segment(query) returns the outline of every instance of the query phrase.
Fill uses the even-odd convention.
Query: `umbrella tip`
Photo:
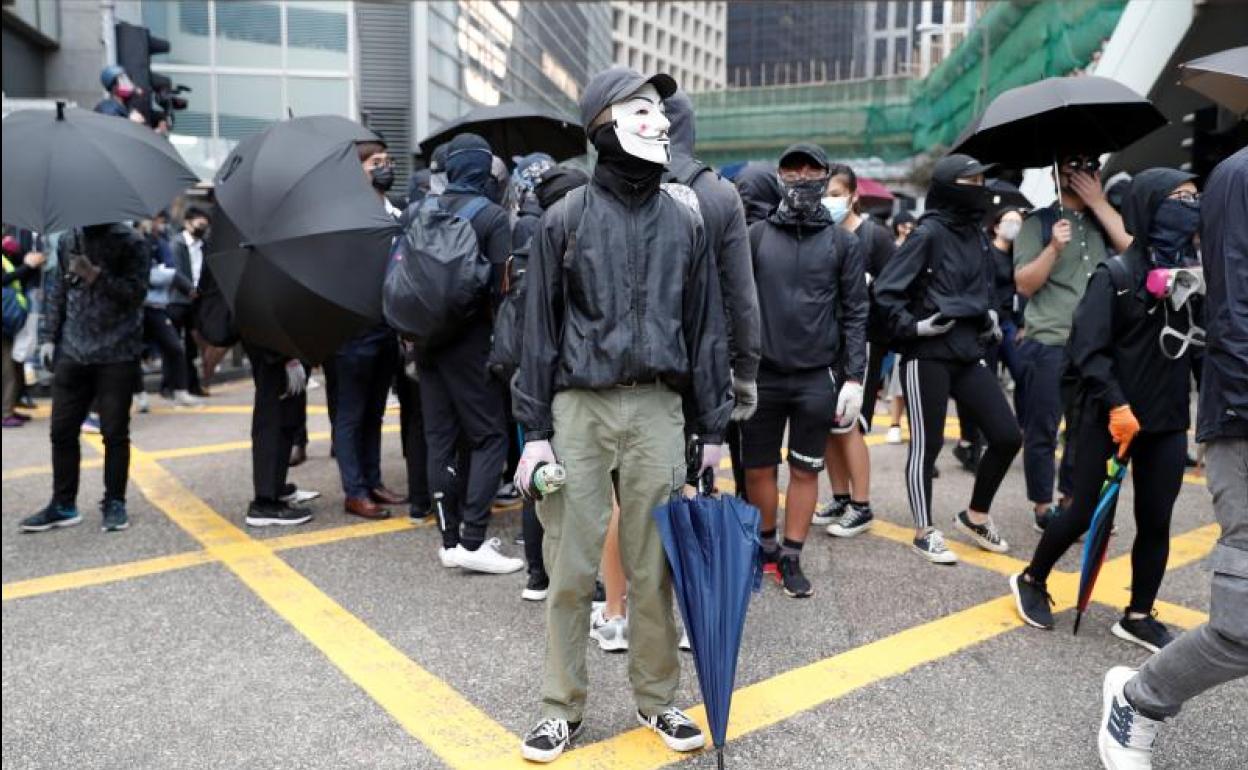
[[[718,770],[724,770],[724,759],[723,748],[722,746],[716,747],[717,751],[717,766]]]
[[[56,119],[59,121],[65,121],[65,112],[66,102],[62,100],[58,100],[56,103],[57,117]]]

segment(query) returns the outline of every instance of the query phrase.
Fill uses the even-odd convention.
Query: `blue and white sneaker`
[[[115,532],[124,530],[129,527],[129,523],[125,500],[106,499],[100,505],[103,516],[102,529],[106,532]]]
[[[1151,770],[1152,751],[1160,721],[1149,718],[1137,711],[1127,700],[1124,693],[1125,685],[1137,674],[1136,670],[1122,665],[1108,670],[1103,683],[1103,704],[1102,717],[1098,734],[1098,747],[1103,766],[1108,770]]]
[[[923,533],[915,537],[912,543],[912,549],[932,563],[953,565],[957,563],[958,559],[957,555],[949,549],[940,530],[931,527]]]
[[[30,533],[47,531],[56,528],[70,527],[82,523],[82,516],[76,507],[63,507],[51,502],[48,506],[36,513],[22,520],[19,525],[21,531]]]

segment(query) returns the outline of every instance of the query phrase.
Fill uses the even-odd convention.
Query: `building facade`
[[[750,1],[730,3],[728,7],[727,52],[727,82],[732,87],[788,85],[847,80],[868,77],[867,42],[861,33],[866,27],[867,2],[799,2],[769,0],[765,2]]]
[[[612,39],[612,58],[614,63],[630,67],[641,72],[665,72],[673,76],[685,91],[697,92],[721,89],[726,86],[726,55],[728,19],[730,4],[726,2],[629,2],[613,0],[610,4]]]

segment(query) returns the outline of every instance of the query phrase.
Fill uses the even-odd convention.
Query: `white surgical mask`
[[[617,137],[623,150],[633,156],[657,164],[666,164],[670,162],[670,152],[668,134],[670,122],[662,112],[662,102],[654,85],[647,83],[632,95],[620,102],[610,105],[611,117]]]
[[[1008,242],[1013,242],[1016,238],[1021,230],[1022,223],[1019,221],[1008,220],[1000,223],[998,227],[998,232],[1001,238]]]
[[[849,196],[826,196],[822,198],[823,206],[826,208],[834,223],[838,225],[844,221],[848,215],[850,209],[849,202]]]

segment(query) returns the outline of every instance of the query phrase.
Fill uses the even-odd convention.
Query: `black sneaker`
[[[819,526],[826,526],[832,524],[841,518],[845,514],[848,507],[848,501],[843,501],[834,499],[834,500],[821,508],[817,509],[812,518],[812,525]]]
[[[581,728],[582,722],[571,722],[556,718],[545,718],[526,734],[522,742],[522,756],[527,760],[542,763],[549,763],[558,758],[569,745]]]
[[[19,525],[21,532],[41,532],[53,529],[73,526],[82,523],[82,517],[76,507],[63,507],[51,502],[48,506],[36,513],[22,520]]]
[[[874,517],[870,506],[860,506],[851,503],[841,518],[827,526],[826,533],[832,536],[846,538],[853,537],[869,529],[873,523]]]
[[[430,507],[423,507],[415,505],[409,505],[409,518],[413,523],[425,520],[432,515],[433,511]]]
[[[956,564],[958,560],[957,556],[946,544],[942,533],[936,529],[930,529],[923,534],[916,536],[912,542],[912,549],[932,563],[943,564]]]
[[[129,527],[128,516],[124,500],[114,500],[110,499],[101,502],[101,511],[103,516],[102,529],[106,532],[115,532],[124,530]]]
[[[1009,578],[1010,587],[1015,600],[1017,611],[1024,622],[1034,627],[1049,630],[1054,629],[1054,621],[1051,609],[1054,602],[1045,584],[1038,584],[1025,579],[1022,573],[1016,573]]]
[[[962,444],[960,441],[954,448],[952,452],[954,456],[961,464],[965,471],[976,474],[981,457],[981,451],[979,446],[975,444]]]
[[[1059,518],[1065,512],[1060,505],[1050,505],[1046,510],[1039,512],[1033,512],[1033,528],[1038,532],[1043,533],[1048,526]]]
[[[304,524],[311,520],[313,516],[309,510],[280,501],[272,502],[266,502],[252,501],[249,506],[245,521],[248,526],[256,527],[275,526],[288,526]]]
[[[701,729],[679,709],[670,707],[654,717],[647,717],[638,710],[637,715],[638,722],[656,732],[671,750],[681,752],[693,751],[703,747],[705,739]]]
[[[778,561],[778,572],[783,589],[786,595],[792,598],[810,598],[813,594],[813,587],[802,571],[799,558],[795,556],[781,556]]]
[[[1156,620],[1155,609],[1149,616],[1142,618],[1131,618],[1125,614],[1111,629],[1112,633],[1119,638],[1143,647],[1156,654],[1176,638],[1171,634],[1165,625]]]
[[[1001,536],[991,518],[984,524],[976,524],[971,521],[967,512],[963,511],[955,515],[955,526],[969,536],[981,549],[996,553],[1007,553],[1010,545]]]
[[[549,576],[544,572],[529,573],[529,575],[526,586],[522,593],[522,599],[528,601],[542,601],[546,599],[549,587]]]

